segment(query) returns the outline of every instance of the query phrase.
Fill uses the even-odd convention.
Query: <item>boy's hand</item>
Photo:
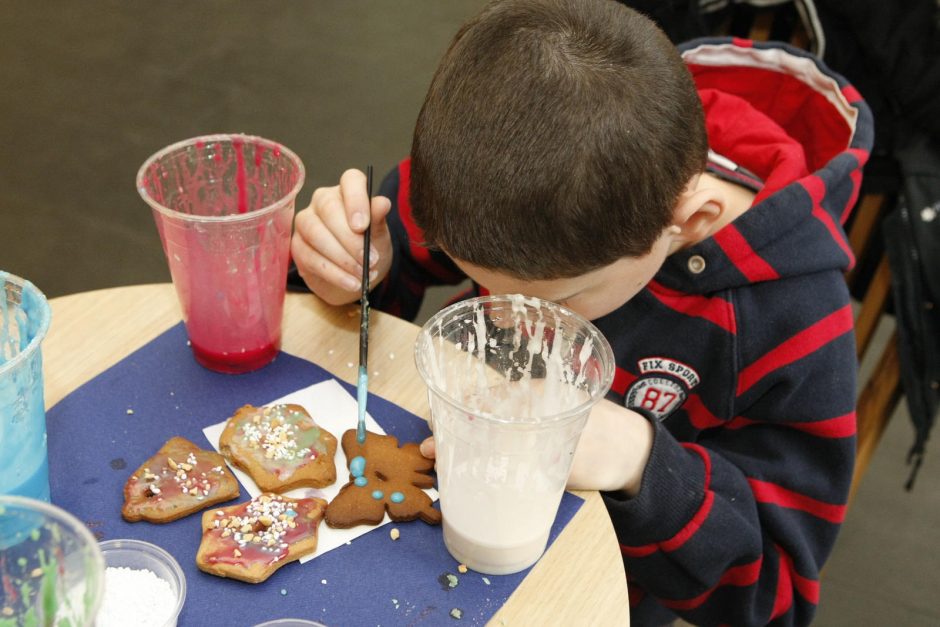
[[[623,491],[634,497],[639,491],[643,474],[652,448],[653,428],[649,421],[639,414],[605,399],[600,402],[592,409],[576,449],[567,485],[569,489],[609,491]],[[433,437],[428,437],[420,445],[420,451],[425,457],[434,458],[436,453]]]
[[[642,479],[652,446],[653,438],[653,427],[643,416],[606,399],[601,401],[592,409],[576,449],[567,485],[568,489],[583,489],[605,491],[624,491],[630,496],[635,496],[639,491]]]
[[[329,304],[338,305],[354,302],[360,298],[363,254],[363,233],[372,219],[370,262],[370,285],[375,285],[386,276],[391,265],[392,247],[385,218],[391,207],[390,199],[380,196],[374,196],[370,207],[368,202],[365,173],[351,168],[343,173],[339,186],[316,189],[309,207],[296,214],[290,252],[300,275],[312,291]]]

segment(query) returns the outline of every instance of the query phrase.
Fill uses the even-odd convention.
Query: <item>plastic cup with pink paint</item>
[[[534,564],[544,552],[569,474],[572,458],[590,409],[608,393],[615,369],[611,346],[595,326],[577,314],[551,302],[513,295],[480,297],[458,303],[439,312],[424,325],[416,341],[415,356],[418,369],[428,388],[445,545],[454,559],[479,572],[498,575],[520,571]]]
[[[293,152],[272,141],[251,135],[206,135],[173,144],[152,155],[140,168],[136,180],[139,193],[151,208],[180,303],[195,360],[209,369],[229,373],[242,373],[262,367],[274,359],[280,348],[282,318],[295,199],[304,181],[304,166]]]

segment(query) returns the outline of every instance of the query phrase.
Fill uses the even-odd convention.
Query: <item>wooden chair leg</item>
[[[866,385],[857,403],[857,446],[856,463],[849,495],[849,505],[852,502],[861,480],[867,469],[879,441],[901,396],[899,360],[897,345],[897,332],[893,333],[871,378]]]
[[[857,351],[857,357],[861,360],[868,347],[878,323],[885,309],[890,292],[891,282],[890,270],[886,256],[883,256],[870,282],[861,305],[855,324]]]
[[[871,240],[873,233],[882,215],[885,202],[885,194],[864,194],[853,212],[853,220],[852,227],[849,233],[849,241],[850,247],[858,257],[863,257],[868,244]],[[857,266],[847,273],[846,279],[850,286],[854,283]]]
[[[747,38],[757,41],[766,41],[770,38],[770,34],[774,21],[774,14],[769,11],[762,11],[757,13],[755,17]]]

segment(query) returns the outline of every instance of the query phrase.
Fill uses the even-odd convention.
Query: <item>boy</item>
[[[416,125],[411,157],[389,175],[369,208],[362,173],[347,170],[338,187],[316,190],[310,207],[297,215],[292,250],[299,272],[313,291],[332,305],[357,300],[363,231],[372,219],[374,305],[410,318],[415,314],[425,285],[473,279],[475,293],[521,293],[559,302],[591,319],[610,341],[618,363],[611,395],[592,412],[575,456],[569,487],[602,490],[626,562],[634,625],[664,624],[679,616],[699,624],[808,624],[818,603],[818,576],[843,519],[854,459],[855,356],[852,315],[842,273],[854,262],[841,227],[856,197],[872,137],[870,113],[850,85],[807,56],[775,46],[728,40],[698,40],[680,55],[651,21],[613,1],[511,1],[492,4],[459,31],[435,76]]]

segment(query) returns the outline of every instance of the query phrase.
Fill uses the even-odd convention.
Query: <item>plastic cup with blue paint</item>
[[[49,328],[51,314],[47,299],[32,283],[14,275],[0,271],[0,386],[0,495],[19,495],[46,501],[50,500],[41,344]]]
[[[604,397],[612,383],[615,366],[611,346],[596,327],[581,316],[554,303],[516,295],[473,298],[445,308],[425,324],[414,347],[417,367],[428,387],[445,545],[453,558],[479,572],[498,575],[520,571],[534,564],[544,552],[568,477],[574,452],[591,408]]]
[[[58,626],[85,627],[93,625],[103,596],[104,578],[104,561],[96,540],[87,527],[65,510],[45,502],[16,496],[0,496],[0,625],[17,627],[54,625]]]

